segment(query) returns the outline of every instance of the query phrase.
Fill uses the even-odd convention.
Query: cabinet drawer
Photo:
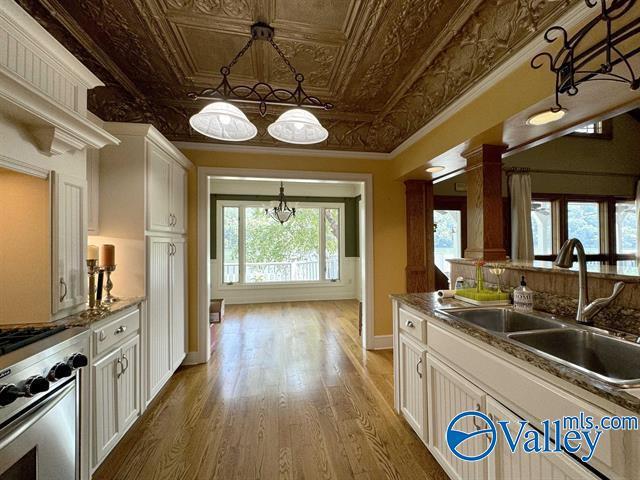
[[[399,329],[426,345],[427,333],[427,321],[424,319],[400,307],[399,314]]]
[[[133,333],[139,330],[140,322],[140,309],[135,309],[122,315],[103,326],[97,329],[93,332],[94,337],[95,355],[97,356],[109,350]]]

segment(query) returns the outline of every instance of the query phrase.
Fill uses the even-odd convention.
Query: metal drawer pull
[[[63,288],[64,286],[64,293],[60,296],[60,300],[58,301],[62,302],[65,298],[67,296],[68,290],[67,286],[64,280],[65,279],[61,277],[60,280],[60,284]]]
[[[420,365],[421,365],[423,361],[422,358],[420,358],[416,366],[416,370],[419,377],[420,378],[422,378],[423,375],[421,371],[420,370]]]
[[[411,328],[415,328],[415,326],[413,322],[409,320],[407,320],[405,324],[407,327]]]
[[[126,331],[127,327],[123,325],[119,326],[113,333],[117,335],[123,333]]]
[[[101,330],[98,337],[99,339],[99,341],[104,341],[107,337],[104,331],[102,330]]]

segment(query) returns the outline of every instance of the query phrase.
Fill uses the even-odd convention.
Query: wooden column
[[[502,166],[502,155],[507,147],[500,145],[483,145],[462,154],[467,160],[467,248],[464,254],[465,258],[475,258],[490,261],[506,259],[506,252],[504,244],[503,231]]]
[[[406,270],[406,287],[408,293],[435,291],[434,249],[433,202],[433,184],[427,181],[419,180],[409,180],[405,182],[406,194],[407,265]]]

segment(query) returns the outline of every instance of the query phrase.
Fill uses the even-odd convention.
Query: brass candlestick
[[[106,277],[105,289],[107,293],[102,302],[106,304],[111,304],[117,302],[118,300],[117,298],[111,295],[111,291],[113,287],[113,284],[110,277],[111,273],[116,270],[116,265],[111,265],[107,266],[103,266],[102,269],[105,273]]]
[[[100,305],[97,304],[96,295],[96,282],[95,275],[99,272],[98,261],[95,259],[87,259],[87,271],[89,279],[89,292],[88,297],[89,309],[88,309],[91,314],[97,313],[100,309]]]

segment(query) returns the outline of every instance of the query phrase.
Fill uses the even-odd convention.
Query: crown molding
[[[390,153],[363,152],[311,149],[276,147],[265,147],[245,145],[233,145],[193,142],[174,141],[173,143],[179,150],[193,150],[234,153],[263,154],[269,154],[287,156],[320,157],[337,158],[347,158],[373,160],[390,160],[393,158]]]

